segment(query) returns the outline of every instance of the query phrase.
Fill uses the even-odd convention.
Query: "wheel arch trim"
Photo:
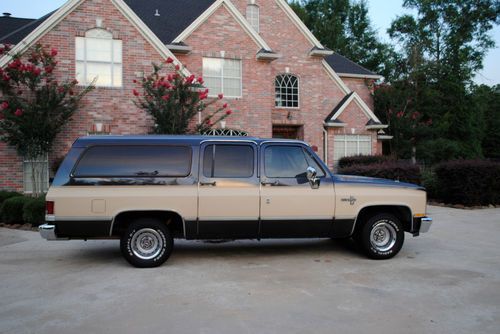
[[[179,213],[178,211],[171,209],[164,209],[166,208],[158,209],[150,209],[152,208],[145,209],[141,209],[137,208],[139,209],[127,209],[116,212],[113,216],[111,223],[109,232],[109,236],[112,236],[113,230],[113,229],[115,225],[116,218],[122,214],[131,213],[144,212],[156,212],[169,213],[173,213],[177,215],[181,218],[183,229],[184,238],[186,238],[186,225],[184,216]]]
[[[358,219],[363,210],[375,207],[391,207],[395,208],[400,207],[407,208],[410,213],[409,221],[410,223],[410,230],[413,230],[413,212],[411,208],[406,204],[398,204],[390,203],[392,204],[382,203],[376,203],[372,204],[368,204],[360,208],[355,216],[353,226],[351,231],[351,235],[353,235],[358,222]]]

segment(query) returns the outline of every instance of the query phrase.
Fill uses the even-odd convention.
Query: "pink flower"
[[[0,113],[0,120],[3,120],[5,117],[6,116],[2,113]]]
[[[134,78],[133,83],[137,83],[137,80],[135,79]]]
[[[173,63],[174,60],[170,57],[168,57],[165,62],[168,64]]]
[[[7,101],[3,101],[1,105],[2,109],[7,109],[9,107],[9,103]]]
[[[180,66],[179,65],[175,65],[175,70],[178,71],[180,70]]]
[[[164,101],[168,101],[170,99],[170,95],[169,94],[165,94],[167,95],[162,96],[162,98]]]
[[[204,82],[203,78],[202,77],[198,77],[197,81],[199,82],[197,83],[203,84]]]
[[[64,93],[65,89],[65,88],[61,86],[62,87],[58,87],[58,92],[60,93]]]
[[[212,126],[212,123],[210,119],[207,119],[206,122],[206,124],[210,126],[211,124]]]
[[[74,95],[74,91],[70,89],[69,91],[69,95],[72,96]]]
[[[57,56],[58,52],[58,50],[54,48],[52,48],[51,51],[51,56],[53,57]]]
[[[46,66],[45,68],[45,72],[49,74],[53,72],[53,67],[51,66]]]
[[[398,112],[396,116],[398,117],[396,118],[402,118],[404,114],[403,112]]]
[[[229,106],[228,105],[227,103],[224,103],[222,107],[225,109]]]
[[[219,93],[218,96],[219,99],[223,99],[224,95],[221,93]]]
[[[79,83],[78,80],[74,79],[71,83],[71,84],[76,85]]]
[[[139,96],[140,95],[138,91],[134,89],[133,91],[133,95],[135,96]]]
[[[232,114],[232,110],[227,110],[226,113],[226,115],[231,115]]]
[[[193,74],[189,76],[186,80],[187,83],[191,84],[194,80],[195,79],[195,75]]]
[[[17,109],[16,110],[14,114],[19,117],[23,115],[23,110],[19,108]]]

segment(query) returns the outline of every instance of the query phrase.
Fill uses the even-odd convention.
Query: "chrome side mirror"
[[[318,189],[320,184],[320,178],[317,177],[317,173],[316,169],[310,166],[309,166],[306,171],[306,176],[309,181],[310,185],[312,189]]]

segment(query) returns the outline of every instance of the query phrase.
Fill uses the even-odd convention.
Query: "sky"
[[[407,12],[402,7],[403,0],[368,0],[369,12],[373,27],[377,30],[383,41],[391,42],[386,32],[392,22],[397,16]],[[9,12],[15,17],[38,18],[62,5],[66,0],[0,0],[0,13]],[[475,79],[476,83],[481,84],[493,85],[500,84],[500,45],[500,27],[496,26],[491,33],[496,44],[496,48],[489,51],[484,61],[484,69],[477,74]]]

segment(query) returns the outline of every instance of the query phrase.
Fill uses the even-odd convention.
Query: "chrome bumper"
[[[428,232],[432,224],[433,220],[432,218],[428,217],[423,217],[421,220],[420,230],[419,231],[420,233],[424,233]]]
[[[41,237],[47,240],[69,240],[66,238],[58,238],[55,233],[55,225],[45,224],[43,224],[38,227]]]

